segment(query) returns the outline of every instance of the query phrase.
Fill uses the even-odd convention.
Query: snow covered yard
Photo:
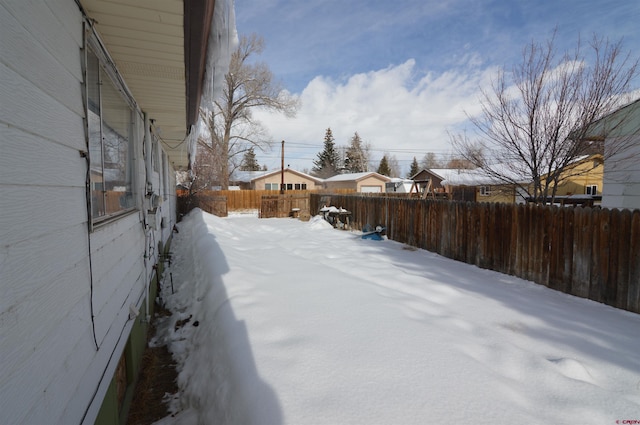
[[[165,274],[162,297],[173,315],[161,323],[160,342],[168,342],[178,363],[180,392],[172,402],[176,414],[159,422],[163,424],[432,424],[455,423],[492,424],[613,424],[640,419],[640,316],[554,291],[520,279],[477,268],[390,241],[363,240],[354,233],[335,230],[316,217],[307,223],[292,219],[259,219],[250,215],[220,218],[195,210],[181,222],[172,246],[174,295]],[[176,326],[177,321],[190,319],[184,326]]]

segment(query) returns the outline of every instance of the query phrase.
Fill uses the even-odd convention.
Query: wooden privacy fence
[[[259,214],[260,218],[272,218],[276,217],[280,218],[287,217],[299,217],[308,219],[310,215],[309,210],[309,194],[284,194],[280,195],[263,195]]]
[[[556,290],[600,302],[640,314],[640,210],[612,210],[596,208],[566,208],[508,204],[455,202],[377,197],[331,195],[331,204],[352,211],[352,226],[359,230],[365,224],[385,226],[390,239],[428,250],[453,259],[530,280]],[[322,205],[321,195],[311,195],[310,208],[317,211]]]
[[[228,211],[251,210],[261,210],[263,196],[276,196],[281,193],[277,190],[273,191],[269,190],[236,190],[214,191],[207,190],[195,192],[190,194],[188,190],[181,190],[177,192],[178,196],[178,211],[181,216],[187,213],[193,208],[198,207],[207,212],[220,216],[226,216]],[[308,196],[312,193],[322,193],[326,192],[325,190],[313,191],[296,190],[294,191],[286,191],[284,195],[297,197],[302,196],[307,197],[306,211],[308,211]],[[336,193],[352,193],[354,190],[344,189]]]

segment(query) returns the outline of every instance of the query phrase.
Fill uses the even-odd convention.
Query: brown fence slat
[[[575,211],[573,254],[571,290],[571,294],[586,298],[589,296],[589,286],[591,270],[590,268],[592,231],[591,220],[591,208],[576,208]]]
[[[626,307],[629,311],[640,313],[640,210],[634,210],[631,220],[631,234],[630,243],[629,266],[628,291]]]

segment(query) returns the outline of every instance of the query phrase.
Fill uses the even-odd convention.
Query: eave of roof
[[[186,169],[189,164],[188,149],[184,142],[190,127],[197,122],[206,60],[207,44],[216,0],[80,0],[88,17],[94,21],[94,25],[138,105],[153,120],[170,161],[176,169]]]

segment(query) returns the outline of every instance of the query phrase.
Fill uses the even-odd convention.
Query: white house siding
[[[148,204],[142,140],[135,140],[135,168],[134,187],[138,209],[109,223],[97,226],[91,234],[88,230],[85,185],[87,165],[79,152],[86,151],[81,60],[83,18],[74,0],[27,1],[23,0],[0,0],[0,212],[0,424],[71,423],[93,423],[134,323],[129,318],[129,305],[141,306],[158,254],[158,242],[166,243],[175,222],[175,180],[167,162],[162,169],[162,152],[157,149],[160,171],[149,180],[164,201],[159,208],[167,226],[155,232],[144,228]],[[139,115],[137,125],[142,138],[143,122]],[[95,322],[95,343],[91,308]]]
[[[606,159],[604,166],[603,189],[602,207],[613,208],[640,209],[640,136],[635,136],[635,142],[631,149]],[[612,139],[607,138],[605,142],[605,150],[608,143],[612,143]]]

